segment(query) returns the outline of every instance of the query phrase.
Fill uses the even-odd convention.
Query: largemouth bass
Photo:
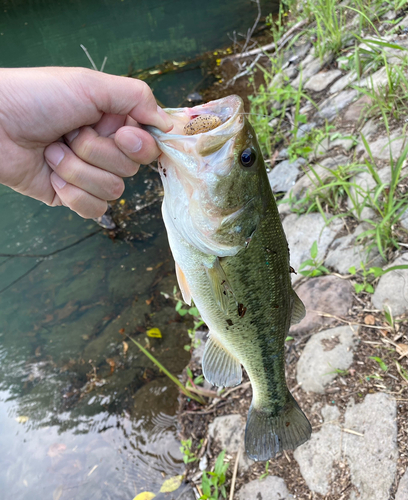
[[[253,390],[253,399],[248,415],[245,436],[245,448],[250,459],[266,461],[283,449],[294,449],[309,439],[312,427],[288,389],[285,378],[284,343],[291,323],[300,322],[306,310],[291,286],[288,246],[254,130],[245,117],[241,97],[230,96],[219,100],[191,108],[165,110],[172,118],[175,128],[168,134],[148,126],[162,153],[158,163],[164,190],[162,212],[176,266],[177,277],[185,302],[190,304],[193,300],[210,331],[202,361],[204,377],[215,386],[235,386],[241,382],[242,364],[249,376]]]

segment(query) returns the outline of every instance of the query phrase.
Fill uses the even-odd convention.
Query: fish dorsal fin
[[[294,290],[292,290],[293,304],[292,308],[291,321],[291,325],[297,324],[298,323],[304,318],[306,314],[306,310],[304,305],[303,303]]]
[[[186,304],[191,305],[192,301],[192,298],[190,290],[185,276],[179,265],[176,263],[175,268],[176,266],[176,273],[177,279],[182,295],[183,299]]]
[[[217,340],[210,336],[206,343],[202,362],[203,374],[207,381],[216,386],[221,387],[232,387],[237,385],[241,382],[242,376],[242,371],[240,362],[225,349]]]
[[[210,284],[214,297],[221,310],[225,313],[229,312],[228,311],[229,299],[229,294],[232,293],[226,274],[221,265],[218,256],[214,261],[211,266],[205,266],[205,268]]]

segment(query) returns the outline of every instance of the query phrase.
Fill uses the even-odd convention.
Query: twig
[[[250,40],[255,30],[255,29],[259,22],[261,15],[261,11],[260,0],[251,0],[256,3],[258,8],[258,12],[257,17],[251,29],[248,30],[246,40],[244,45],[241,52],[245,52],[248,46]]]
[[[341,428],[342,431],[347,433],[359,436],[364,437],[364,434],[362,434],[358,432],[354,431],[350,429],[345,428]]]
[[[237,452],[236,459],[234,466],[233,475],[231,483],[230,493],[229,500],[233,500],[234,496],[234,492],[236,479],[238,467],[239,460],[240,458],[241,448],[239,448]]]
[[[93,60],[88,51],[84,45],[80,44],[81,49],[82,48],[86,55],[92,66],[95,71],[99,71],[98,70]]]
[[[320,316],[333,318],[343,322],[349,324],[349,326],[358,326],[362,327],[369,328],[392,331],[392,327],[382,326],[369,325],[357,323],[350,321],[332,314],[326,313],[320,311],[314,310],[309,309],[308,311],[320,315]]]
[[[256,49],[253,49],[249,51],[225,57],[223,60],[232,60],[239,59],[263,53],[267,51],[274,50],[283,46],[288,42],[292,34],[296,31],[308,23],[307,19],[299,22],[289,29],[285,35],[275,44],[274,42],[261,47]]]
[[[105,65],[107,61],[107,56],[105,56],[101,67],[100,72],[103,72],[104,70]]]

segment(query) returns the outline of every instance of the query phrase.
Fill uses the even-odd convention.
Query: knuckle
[[[125,189],[125,185],[123,179],[120,179],[122,178],[115,176],[111,176],[113,177],[111,182],[110,191],[111,196],[112,194],[112,199],[116,199],[120,197],[123,193]]]

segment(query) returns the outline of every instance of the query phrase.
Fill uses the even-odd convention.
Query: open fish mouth
[[[242,129],[244,109],[242,99],[238,96],[232,95],[221,99],[190,108],[168,108],[163,110],[169,115],[173,122],[173,128],[169,133],[165,133],[154,127],[148,126],[144,127],[153,135],[159,146],[164,143],[171,141],[174,148],[179,149],[177,142],[182,141],[184,146],[183,150],[189,149],[190,151],[194,148],[197,153],[202,156],[206,156],[220,149],[225,143]]]

